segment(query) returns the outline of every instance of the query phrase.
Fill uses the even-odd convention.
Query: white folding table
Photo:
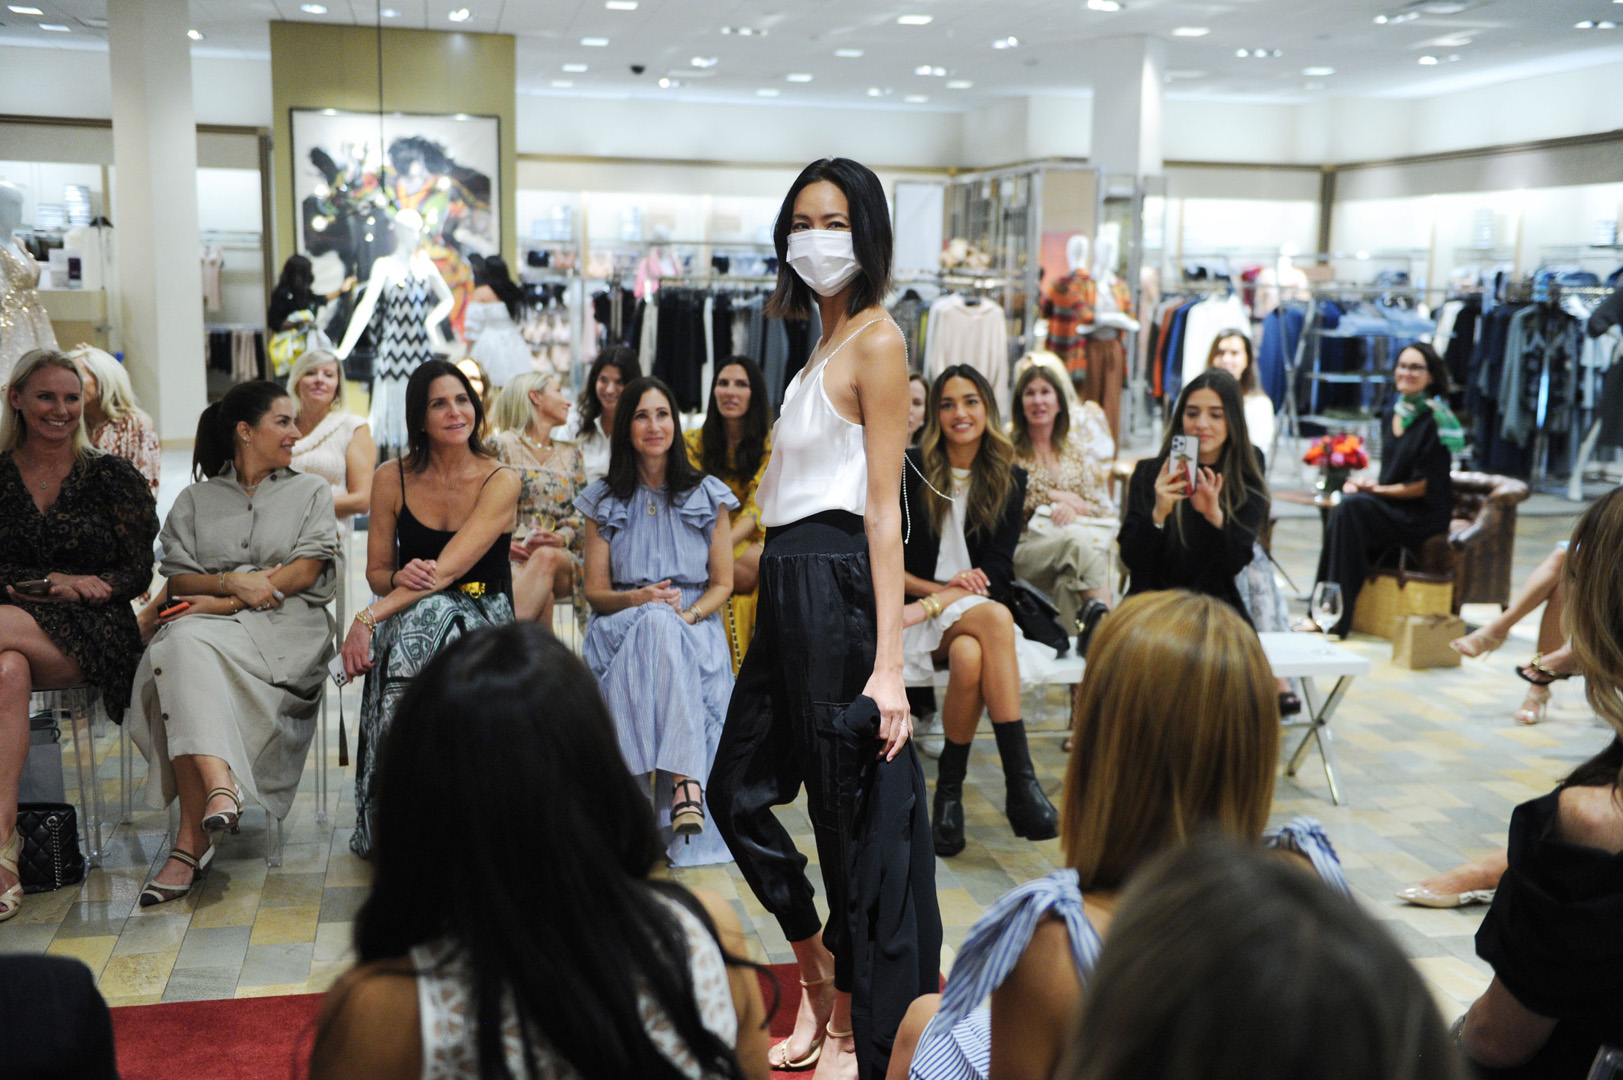
[[[1259,634],[1273,674],[1277,677],[1302,679],[1304,711],[1296,717],[1283,719],[1285,728],[1307,728],[1306,732],[1287,761],[1286,776],[1295,776],[1310,744],[1316,744],[1320,752],[1332,800],[1337,806],[1343,802],[1338,767],[1329,723],[1355,677],[1371,671],[1372,663],[1356,652],[1334,644],[1321,634],[1286,632],[1268,632]],[[1319,677],[1336,679],[1328,695],[1320,702],[1316,701],[1314,679]]]

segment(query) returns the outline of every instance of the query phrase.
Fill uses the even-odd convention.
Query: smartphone
[[[17,592],[27,596],[43,597],[51,595],[52,584],[47,578],[17,582],[13,587]]]
[[[349,680],[344,667],[343,658],[340,654],[334,657],[329,666],[329,673],[335,685],[339,687],[345,686]]]
[[[178,599],[172,599],[159,609],[158,614],[160,619],[188,610],[191,606],[189,601]]]
[[[1185,477],[1188,492],[1193,493],[1197,482],[1197,459],[1199,447],[1198,438],[1186,435],[1173,435],[1170,444],[1170,459],[1175,469],[1182,471]]]

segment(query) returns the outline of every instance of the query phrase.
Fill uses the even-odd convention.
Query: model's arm
[[[853,384],[862,418],[867,469],[865,530],[868,542],[877,629],[874,669],[862,693],[876,702],[881,713],[880,736],[885,743],[887,759],[894,758],[909,737],[909,712],[902,676],[902,610],[905,589],[899,497],[909,403],[905,343],[900,332],[889,324],[853,340]]]

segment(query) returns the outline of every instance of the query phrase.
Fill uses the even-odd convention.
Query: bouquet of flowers
[[[1363,439],[1355,434],[1343,432],[1333,435],[1326,435],[1314,441],[1309,447],[1303,458],[1304,463],[1329,471],[1351,471],[1367,467],[1370,461]]]

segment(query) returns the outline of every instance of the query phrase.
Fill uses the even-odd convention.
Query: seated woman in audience
[[[23,893],[17,871],[22,839],[16,828],[19,782],[29,749],[29,697],[34,690],[88,683],[99,689],[106,713],[117,721],[124,712],[141,647],[131,602],[146,589],[152,578],[152,547],[158,528],[155,503],[146,479],[125,459],[99,451],[90,444],[82,420],[82,383],[74,362],[54,350],[32,350],[18,359],[0,402],[0,580],[6,587],[0,599],[0,922],[12,918],[20,908]]]
[[[652,878],[665,853],[644,794],[625,768],[604,702],[583,663],[537,625],[520,624],[470,633],[435,657],[411,683],[380,756],[375,816],[378,823],[373,889],[356,919],[355,949],[360,962],[329,991],[308,1070],[313,1080],[347,1078],[473,1080],[484,1076],[768,1078],[766,1015],[755,967],[742,960],[743,931],[730,902]],[[537,827],[474,828],[447,807],[467,806],[471,792],[490,807],[523,807]],[[458,866],[425,894],[424,852],[442,852]]]
[[[521,479],[517,531],[511,550],[515,618],[551,628],[554,601],[574,594],[581,575],[584,535],[583,520],[574,502],[586,484],[579,450],[552,437],[554,430],[567,416],[569,406],[558,374],[530,371],[513,377],[498,395],[492,418],[495,432],[490,443],[499,460],[517,471]]]
[[[1381,416],[1381,466],[1378,480],[1363,476],[1346,481],[1340,503],[1329,512],[1316,580],[1340,583],[1343,607],[1342,618],[1329,632],[1344,636],[1350,631],[1356,601],[1375,558],[1394,548],[1419,544],[1431,536],[1447,532],[1452,511],[1451,456],[1464,448],[1463,430],[1445,402],[1449,389],[1447,365],[1430,345],[1418,342],[1401,350],[1393,373],[1397,396]]]
[[[1179,396],[1158,455],[1137,463],[1129,484],[1126,510],[1119,538],[1121,557],[1131,573],[1128,595],[1183,587],[1221,599],[1251,621],[1235,580],[1252,560],[1257,537],[1268,516],[1269,494],[1250,440],[1238,384],[1225,370],[1207,370],[1188,382]],[[1197,440],[1196,482],[1192,491],[1170,453],[1174,434]]]
[[[765,534],[754,497],[770,457],[771,412],[764,375],[754,362],[744,357],[731,357],[718,362],[710,409],[702,428],[685,433],[688,458],[701,471],[724,481],[740,504],[729,520],[733,557],[733,592],[723,607],[724,625],[735,675],[754,631],[758,570]]]
[[[973,928],[958,955],[943,994],[918,999],[898,1034],[888,1077],[1049,1077],[1059,1062],[1123,885],[1140,864],[1206,830],[1296,853],[1343,893],[1347,888],[1333,849],[1315,822],[1301,817],[1265,837],[1277,771],[1280,725],[1268,664],[1256,635],[1230,606],[1208,596],[1172,589],[1129,598],[1099,625],[1075,704],[1073,730],[1076,747],[1066,771],[1062,840],[1065,868],[1016,888],[994,904]]]
[[[1037,841],[1057,836],[1058,816],[1035,776],[1020,712],[1021,677],[1038,678],[1046,647],[1025,642],[1010,613],[1014,584],[1013,559],[1024,516],[1026,473],[1013,463],[1014,449],[1003,433],[991,387],[978,371],[963,364],[946,368],[933,383],[922,445],[906,451],[903,492],[909,522],[904,540],[905,588],[911,602],[904,610],[904,675],[910,682],[930,677],[939,663],[948,666],[949,682],[941,712],[945,741],[940,757],[931,818],[935,852],[955,856],[965,845],[962,787],[972,743],[983,706],[990,715],[1005,774],[1007,816],[1016,835]]]
[[[1095,401],[1083,404],[1074,429],[1060,377],[1046,366],[1032,364],[1019,376],[1014,389],[1015,412],[1011,433],[1016,463],[1028,476],[1024,505],[1026,525],[1014,554],[1014,573],[1051,597],[1069,634],[1079,632],[1081,614],[1087,610],[1094,621],[1108,605],[1118,511],[1109,493],[1109,469],[1116,450],[1104,411]]]
[[[1211,345],[1206,366],[1226,371],[1236,379],[1240,386],[1248,432],[1252,444],[1258,451],[1266,453],[1273,443],[1276,424],[1276,413],[1271,399],[1261,387],[1256,373],[1254,345],[1244,330],[1232,329],[1220,332]]]
[[[1623,489],[1615,489],[1595,502],[1579,519],[1563,569],[1564,619],[1590,706],[1616,733],[1609,747],[1571,773],[1555,791],[1516,807],[1511,817],[1508,865],[1476,937],[1478,955],[1493,967],[1495,978],[1459,1022],[1459,1043],[1485,1076],[1583,1078],[1601,1045],[1623,1046],[1623,837]]]
[[[341,364],[328,350],[309,350],[296,359],[290,370],[288,385],[297,410],[296,425],[300,438],[293,448],[292,467],[297,471],[319,476],[329,484],[339,525],[340,542],[346,553],[355,515],[369,510],[373,474],[377,466],[377,452],[366,418],[344,411],[344,382]]]
[[[921,373],[913,372],[909,374],[909,414],[907,432],[907,442],[909,446],[916,446],[924,428],[929,390],[929,382]]]
[[[1085,991],[1082,1012],[1055,1080],[1382,1080],[1465,1080],[1468,1071],[1424,982],[1390,934],[1359,906],[1282,859],[1215,836],[1158,856],[1132,877]]]
[[[496,460],[483,443],[484,409],[466,374],[445,360],[422,363],[410,376],[406,389],[407,455],[378,467],[374,477],[368,535],[367,582],[378,599],[356,615],[341,649],[345,671],[352,679],[365,672],[356,756],[356,825],[350,840],[351,850],[365,858],[371,851],[375,763],[406,683],[432,656],[462,634],[482,626],[509,623],[513,618],[509,556],[520,486],[519,476]]]
[[[258,381],[238,384],[199,418],[193,458],[194,483],[180,493],[164,524],[162,567],[170,605],[137,670],[131,737],[148,762],[147,805],[156,810],[180,800],[179,830],[169,857],[139,897],[142,907],[173,900],[190,892],[215,855],[212,832],[237,829],[245,794],[280,820],[289,813],[312,738],[332,647],[332,626],[325,608],[336,588],[337,527],[329,483],[289,468],[298,433],[293,404],[280,384]]]
[[[556,439],[575,444],[581,456],[587,482],[592,483],[605,477],[609,471],[610,435],[614,427],[618,406],[624,387],[641,376],[636,350],[623,346],[611,346],[599,353],[589,369],[577,403],[571,409],[568,420],[552,433]]]
[[[615,420],[609,477],[590,485],[576,501],[586,520],[586,599],[594,611],[581,654],[601,686],[617,728],[625,764],[646,789],[648,774],[654,774],[657,818],[668,830],[671,859],[679,864],[729,861],[730,853],[704,810],[703,784],[713,762],[733,684],[733,674],[719,612],[732,590],[732,545],[725,512],[740,506],[724,482],[693,467],[678,436],[674,396],[662,381],[646,376],[627,385]]]
[[[83,414],[89,440],[98,450],[129,460],[146,479],[154,492],[158,489],[161,467],[161,445],[151,418],[139,407],[124,365],[110,354],[91,345],[81,345],[67,354],[77,367],[83,382]]]

